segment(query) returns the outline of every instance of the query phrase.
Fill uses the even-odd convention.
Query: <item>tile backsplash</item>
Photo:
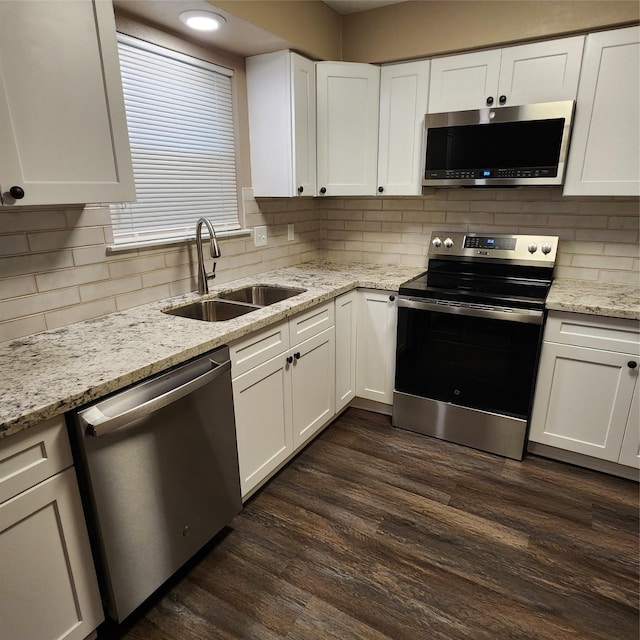
[[[331,261],[352,261],[426,265],[429,237],[433,230],[545,234],[560,236],[556,276],[605,282],[639,283],[639,200],[635,198],[562,198],[560,188],[530,188],[526,189],[430,189],[423,197],[389,198],[262,199],[257,202],[247,194],[244,206],[246,228],[267,225],[268,246],[255,248],[252,235],[221,239],[222,258],[218,259],[216,284],[322,257]],[[115,253],[105,250],[111,236],[108,206],[3,209],[0,213],[0,342],[196,290],[196,256],[194,243]],[[287,240],[288,224],[294,224],[294,241]]]

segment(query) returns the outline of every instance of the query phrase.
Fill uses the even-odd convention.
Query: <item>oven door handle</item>
[[[415,299],[398,297],[397,307],[441,313],[462,315],[516,322],[541,325],[543,321],[543,311],[522,309],[512,310],[506,310],[499,308],[486,308],[479,306],[471,306],[467,304],[464,306],[442,302],[429,302]]]

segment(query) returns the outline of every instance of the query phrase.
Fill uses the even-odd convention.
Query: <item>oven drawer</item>
[[[592,348],[636,355],[640,355],[640,325],[637,321],[617,318],[608,318],[583,314],[551,311],[548,316],[544,336],[544,341]]]

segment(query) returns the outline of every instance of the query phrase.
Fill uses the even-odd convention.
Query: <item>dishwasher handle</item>
[[[80,412],[78,416],[82,426],[86,428],[86,433],[91,436],[98,437],[102,436],[152,413],[193,392],[223,375],[231,369],[231,364],[229,360],[219,363],[209,358],[212,369],[183,384],[116,415],[112,416],[105,415],[96,404]]]

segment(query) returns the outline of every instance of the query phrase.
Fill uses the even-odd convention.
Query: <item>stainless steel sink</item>
[[[268,306],[275,303],[292,297],[305,292],[307,290],[302,288],[284,287],[260,284],[241,288],[233,291],[221,292],[218,297],[223,300],[229,300],[261,306]]]
[[[244,304],[236,304],[233,302],[214,299],[193,302],[176,308],[163,310],[163,312],[172,315],[209,322],[214,322],[230,320],[260,308],[258,305]]]

